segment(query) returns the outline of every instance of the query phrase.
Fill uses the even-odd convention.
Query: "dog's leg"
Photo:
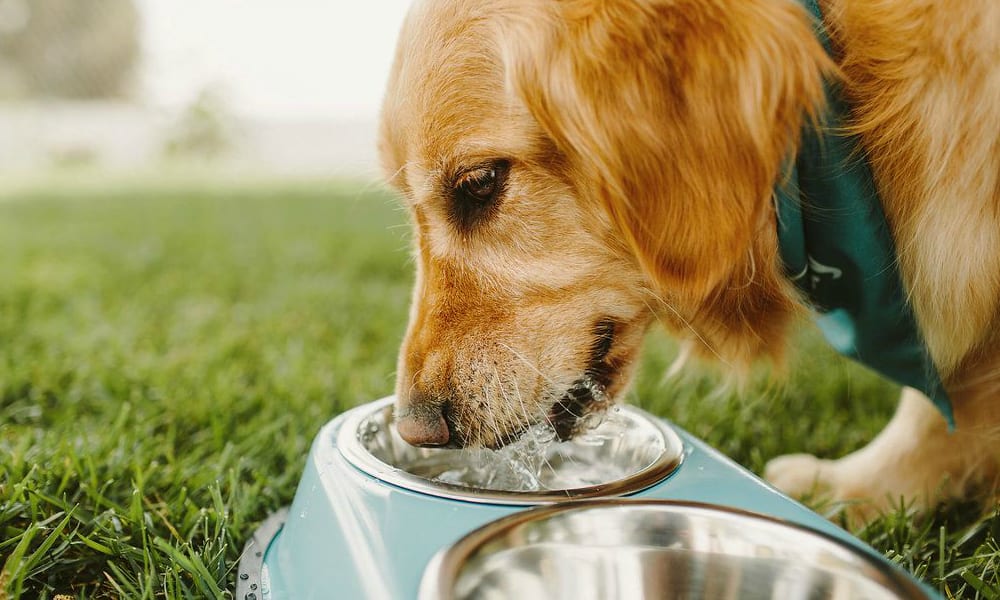
[[[794,496],[812,495],[838,502],[844,502],[848,520],[855,524],[866,522],[880,513],[898,506],[901,499],[910,507],[921,511],[947,499],[964,497],[981,486],[996,491],[1000,448],[1000,384],[994,377],[997,373],[994,366],[979,385],[968,385],[951,393],[957,424],[956,432],[948,433],[945,421],[930,402],[916,390],[904,388],[897,412],[884,430],[867,446],[838,460],[826,460],[803,454],[787,455],[773,459],[766,466],[765,477],[782,491]]]

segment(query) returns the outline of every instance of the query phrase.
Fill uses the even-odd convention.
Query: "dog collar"
[[[826,86],[828,111],[821,130],[811,127],[804,128],[799,152],[776,189],[779,249],[788,276],[807,297],[816,314],[815,319],[826,339],[838,352],[869,367],[896,382],[922,391],[940,411],[951,429],[955,428],[952,407],[908,301],[897,266],[895,249],[865,152],[855,137],[843,134],[847,106],[837,89]],[[816,20],[817,34],[829,54],[830,50],[818,4],[813,0],[803,2]]]

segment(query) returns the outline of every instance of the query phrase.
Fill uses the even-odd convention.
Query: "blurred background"
[[[0,598],[230,598],[242,545],[261,519],[292,500],[310,442],[321,425],[344,409],[391,393],[412,278],[407,258],[406,219],[395,198],[378,184],[375,121],[407,0],[0,0]]]
[[[0,0],[0,174],[35,177],[69,169],[133,174],[192,168],[219,173],[316,177],[373,175],[377,166],[374,148],[375,122],[397,32],[409,1],[348,2],[333,0]]]

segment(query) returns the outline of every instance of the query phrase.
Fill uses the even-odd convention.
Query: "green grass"
[[[244,542],[267,513],[290,502],[312,437],[337,412],[392,392],[395,352],[404,328],[411,280],[404,216],[386,193],[349,184],[158,184],[19,187],[0,200],[0,597],[51,598],[60,593],[79,598],[231,597],[235,565]],[[720,390],[718,377],[705,373],[663,383],[660,376],[675,349],[663,336],[653,334],[633,401],[668,417],[758,472],[772,455],[803,450],[834,457],[856,448],[876,433],[892,412],[895,389],[837,358],[807,335],[788,384],[773,385],[760,373],[742,395]],[[1000,518],[958,505],[916,521],[899,511],[856,533],[920,577],[956,598],[1000,597]]]

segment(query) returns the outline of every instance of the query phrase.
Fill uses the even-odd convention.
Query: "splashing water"
[[[407,465],[396,465],[411,473],[438,482],[480,489],[530,492],[579,488],[604,484],[630,476],[636,467],[609,459],[609,454],[621,446],[631,424],[620,407],[612,405],[601,387],[590,379],[581,383],[593,398],[588,404],[587,414],[580,418],[574,429],[575,435],[570,441],[559,441],[554,427],[548,423],[540,423],[531,427],[515,441],[499,449],[436,450]]]

